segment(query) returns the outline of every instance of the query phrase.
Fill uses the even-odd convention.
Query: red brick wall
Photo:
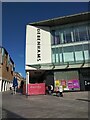
[[[3,60],[2,69],[2,78],[9,80],[13,80],[13,76],[14,76],[13,72],[10,71],[12,71],[12,67],[14,66],[9,65],[7,69],[7,56],[6,54]]]

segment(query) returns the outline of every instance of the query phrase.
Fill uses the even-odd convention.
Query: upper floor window
[[[51,33],[52,33],[52,45],[62,44],[75,42],[84,41],[90,40],[90,26],[88,22],[87,23],[83,23],[83,24],[78,23],[76,24],[63,26],[62,28],[60,27],[59,26],[56,30],[56,27],[54,31],[53,29]]]

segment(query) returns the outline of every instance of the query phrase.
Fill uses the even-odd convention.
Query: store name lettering
[[[41,40],[40,33],[40,29],[38,27],[37,32],[37,61],[41,61]]]

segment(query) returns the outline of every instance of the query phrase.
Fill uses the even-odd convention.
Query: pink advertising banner
[[[45,83],[37,83],[33,84],[28,84],[28,95],[34,95],[45,94]],[[26,93],[25,90],[26,92],[26,87],[24,85],[23,91],[24,95]]]

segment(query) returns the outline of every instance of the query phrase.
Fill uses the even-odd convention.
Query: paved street
[[[26,96],[18,94],[14,95],[11,94],[11,91],[9,91],[4,93],[3,94],[3,105],[2,103],[3,109],[3,118],[88,118],[88,104],[90,101],[88,101],[88,92],[76,92],[64,93],[64,97],[63,98],[54,96],[47,95],[29,96],[27,99]]]

